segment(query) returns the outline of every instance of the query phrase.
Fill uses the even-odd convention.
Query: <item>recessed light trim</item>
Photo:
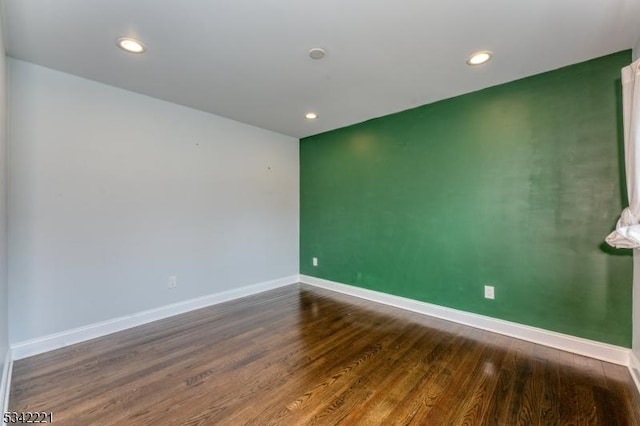
[[[318,118],[318,117],[317,113],[313,112],[309,112],[305,114],[305,118],[308,120],[314,120]]]
[[[138,54],[145,53],[146,49],[145,45],[141,42],[135,39],[128,37],[122,37],[117,40],[117,46],[129,53]]]
[[[313,59],[317,60],[321,59],[326,55],[326,51],[322,48],[313,48],[309,50],[309,56]]]
[[[467,60],[466,63],[471,66],[475,66],[483,64],[487,62],[492,59],[493,54],[489,51],[481,51],[473,53]]]

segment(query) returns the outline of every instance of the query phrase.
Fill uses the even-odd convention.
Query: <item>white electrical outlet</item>
[[[317,257],[313,257],[312,262],[313,266],[317,266],[316,267],[318,266],[318,261]]]
[[[173,288],[177,287],[177,277],[175,276],[170,276],[168,282],[168,286],[169,288]]]
[[[487,299],[495,299],[495,295],[494,286],[485,285],[484,288],[484,297]]]

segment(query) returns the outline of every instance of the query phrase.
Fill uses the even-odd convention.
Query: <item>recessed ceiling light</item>
[[[321,59],[326,55],[326,51],[324,49],[320,48],[313,48],[309,50],[309,56],[313,59]]]
[[[309,120],[314,120],[319,116],[315,113],[313,112],[309,112],[305,114],[305,118]]]
[[[471,55],[466,61],[468,65],[473,66],[482,64],[488,62],[492,57],[492,53],[488,51],[479,51],[481,52],[476,52]]]
[[[117,45],[122,49],[130,53],[135,53],[137,54],[146,52],[146,47],[139,41],[132,38],[123,37],[117,40]]]

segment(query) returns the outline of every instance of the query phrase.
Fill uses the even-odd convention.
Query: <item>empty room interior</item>
[[[0,399],[4,424],[49,423],[72,425],[394,425],[640,425],[640,38],[640,0],[434,1],[329,0],[319,4],[298,1],[0,0]]]

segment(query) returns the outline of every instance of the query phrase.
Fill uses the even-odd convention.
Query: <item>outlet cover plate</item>
[[[495,293],[494,286],[486,285],[484,287],[484,297],[487,299],[495,299]]]

